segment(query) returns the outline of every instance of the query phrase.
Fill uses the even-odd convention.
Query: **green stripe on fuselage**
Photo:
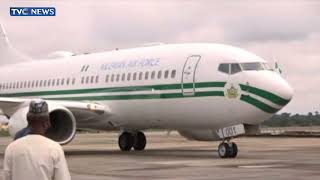
[[[194,97],[214,96],[224,96],[224,92],[222,91],[205,91],[203,92],[196,92],[194,95],[190,96],[185,96],[181,93],[173,93],[153,94],[143,94],[123,95],[119,95],[99,96],[93,96],[73,97],[69,97],[51,98],[47,98],[45,99],[52,100],[70,100],[75,101],[88,100],[93,101],[112,100],[126,100],[145,99],[166,99],[175,98]]]
[[[252,97],[248,95],[241,95],[240,100],[241,100],[250,104],[256,107],[265,112],[270,113],[275,113],[281,109],[277,109],[270,106]]]
[[[288,104],[290,100],[287,100],[270,92],[257,88],[251,86],[240,84],[240,88],[244,91],[246,91],[248,92],[256,95],[266,99],[278,105],[284,106],[284,105]]]
[[[35,96],[40,97],[54,95],[69,95],[84,94],[77,97],[50,97],[44,98],[50,100],[71,100],[75,101],[88,100],[94,101],[111,100],[122,100],[145,99],[159,99],[182,98],[196,97],[217,96],[224,96],[224,91],[206,91],[198,92],[196,91],[194,95],[188,96],[184,96],[181,91],[174,93],[163,93],[159,92],[159,94],[142,94],[108,95],[104,95],[86,96],[85,94],[107,93],[130,92],[134,92],[156,90],[181,90],[181,84],[163,84],[161,85],[153,85],[139,86],[121,87],[99,88],[83,89],[63,90],[49,91],[27,92],[16,93],[0,94],[0,97],[30,97]],[[277,104],[284,105],[288,103],[289,101],[282,98],[269,92],[256,88],[244,85],[240,85],[241,89],[253,94],[257,95],[268,100]],[[280,109],[276,109],[258,100],[249,96],[242,95],[240,99],[241,100],[250,104],[260,109],[265,112],[269,113],[273,113],[278,111]],[[209,88],[216,87],[223,88],[226,84],[226,82],[202,82],[193,84],[194,83],[187,83],[183,84],[184,89],[199,88]]]
[[[30,92],[14,93],[0,94],[0,97],[23,97],[38,96],[59,95],[68,95],[79,94],[98,93],[102,93],[123,92],[139,91],[156,90],[181,90],[181,84],[164,84],[162,85],[154,85],[138,86],[122,87],[100,88],[82,89],[70,90],[66,90],[44,91]],[[196,88],[217,87],[224,87],[226,83],[227,82],[202,82],[198,83],[194,83]],[[185,83],[183,88],[193,88],[193,83]]]

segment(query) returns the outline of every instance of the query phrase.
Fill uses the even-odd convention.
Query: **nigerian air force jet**
[[[76,55],[61,53],[54,59],[38,61],[33,61],[15,51],[10,45],[3,28],[1,28],[0,37],[0,55],[1,61],[14,62],[0,67],[0,107],[9,119],[9,131],[11,136],[15,136],[16,132],[27,126],[26,115],[28,108],[28,103],[33,99],[45,99],[49,105],[50,116],[52,126],[47,133],[47,137],[61,144],[66,144],[74,138],[77,129],[120,130],[118,142],[121,151],[138,150],[144,150],[147,142],[143,130],[154,128],[159,129],[176,130],[183,136],[189,139],[204,141],[222,141],[217,150],[220,157],[237,157],[238,147],[231,139],[240,135],[256,131],[259,124],[283,108],[291,99],[293,95],[293,90],[287,82],[277,73],[270,68],[265,60],[247,51],[226,45],[203,43],[177,44],[164,44],[121,50],[116,50],[100,53]]]

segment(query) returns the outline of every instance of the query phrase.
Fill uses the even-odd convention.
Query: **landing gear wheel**
[[[131,133],[125,132],[124,132],[119,136],[118,143],[121,150],[122,151],[130,151],[133,146],[134,142],[134,137]]]
[[[134,141],[134,142],[133,146],[134,150],[140,151],[145,149],[146,143],[146,138],[143,132],[138,131],[135,136]]]
[[[223,142],[224,143],[221,143],[218,147],[218,153],[220,157],[221,158],[225,158],[229,157],[230,152],[230,148],[228,144]]]
[[[230,154],[229,157],[231,158],[235,158],[237,156],[238,152],[238,148],[236,144],[237,143],[232,142],[230,148],[231,152],[230,150]]]

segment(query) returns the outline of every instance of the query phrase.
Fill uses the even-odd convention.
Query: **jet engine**
[[[71,111],[66,108],[62,106],[56,106],[49,104],[49,112],[51,124],[51,126],[48,130],[45,136],[63,145],[68,143],[74,138],[76,131],[76,121],[74,116]],[[27,122],[26,117],[29,107],[24,107],[19,109],[10,117],[8,129],[11,136],[14,137],[17,132],[23,128],[27,126]]]

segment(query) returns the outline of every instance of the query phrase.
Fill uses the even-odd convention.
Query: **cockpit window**
[[[269,70],[273,71],[273,70],[269,65],[268,63],[262,63],[264,67],[265,70]]]
[[[228,74],[235,74],[242,71],[240,65],[237,63],[222,63],[221,65],[220,63],[218,70],[221,72]]]
[[[234,63],[232,64],[231,65],[231,74],[235,74],[236,73],[241,72],[241,68],[239,64],[238,63]]]
[[[223,63],[219,65],[218,70],[221,72],[229,74],[229,64]]]
[[[242,69],[245,71],[256,70],[254,71],[264,70],[264,68],[262,64],[263,63],[257,62],[252,62],[250,63],[241,63]]]

